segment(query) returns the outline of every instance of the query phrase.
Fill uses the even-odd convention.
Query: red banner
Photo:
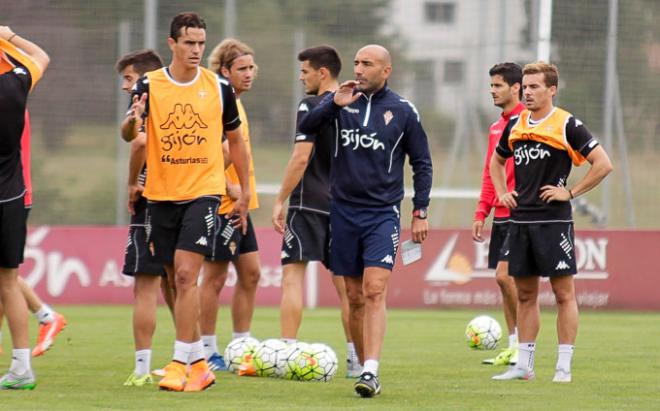
[[[111,227],[52,227],[44,226],[31,229],[28,237],[24,263],[19,271],[48,303],[82,304],[130,303],[132,299],[132,278],[122,275],[123,253],[128,229]],[[408,266],[402,266],[399,258],[390,281],[387,306],[413,308],[447,306],[457,307],[476,306],[482,307],[501,305],[501,295],[494,279],[494,271],[487,269],[488,243],[473,243],[469,230],[432,230],[428,239],[423,246],[423,259]],[[575,242],[576,255],[579,273],[576,277],[576,291],[580,307],[609,309],[660,310],[660,279],[653,255],[660,249],[660,231],[596,231],[578,230]],[[257,229],[262,270],[257,299],[258,305],[278,305],[280,296],[281,268],[279,260],[281,237],[269,228]],[[308,305],[334,306],[338,301],[327,271],[312,269],[308,276],[306,297]],[[220,300],[226,303],[230,300],[237,275],[232,268]],[[542,284],[540,299],[541,305],[554,305],[554,297],[547,281]],[[404,232],[403,238],[409,238],[411,234]]]

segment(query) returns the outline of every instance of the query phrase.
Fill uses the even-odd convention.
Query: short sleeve
[[[495,150],[501,157],[505,158],[509,158],[513,156],[513,152],[512,152],[510,147],[508,141],[511,131],[513,127],[517,122],[519,117],[514,115],[509,121],[503,132],[497,145]]]
[[[219,82],[223,104],[223,108],[222,117],[224,130],[229,131],[237,129],[241,123],[238,109],[236,101],[236,97],[233,89],[227,80],[219,78],[218,82]]]

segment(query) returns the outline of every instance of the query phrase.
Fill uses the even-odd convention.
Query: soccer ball
[[[303,352],[309,352],[311,348],[310,344],[302,342],[296,342],[296,343],[288,345],[286,349],[282,352],[281,357],[278,357],[277,363],[276,374],[282,378],[290,380],[300,380],[297,360],[299,355]]]
[[[498,322],[493,318],[486,315],[482,315],[471,320],[467,326],[465,333],[468,346],[473,349],[480,350],[492,350],[496,348],[502,336],[502,329]]]
[[[301,351],[296,361],[297,365],[297,371],[299,379],[305,381],[328,381],[332,379],[337,372],[338,362],[335,352],[327,345],[319,343],[311,344],[310,349]]]
[[[255,352],[253,361],[256,373],[257,376],[266,377],[277,377],[277,371],[278,359],[286,352],[288,345],[283,341],[279,339],[267,339],[260,343]]]
[[[252,363],[255,352],[259,345],[259,341],[252,337],[243,337],[232,340],[226,347],[224,355],[228,370],[237,374],[242,363]]]

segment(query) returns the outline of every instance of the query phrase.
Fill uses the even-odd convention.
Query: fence
[[[608,227],[659,227],[654,205],[660,201],[660,191],[645,187],[656,187],[660,142],[660,2],[649,0],[596,0],[585,2],[562,0],[369,0],[353,1],[291,0],[191,1],[65,0],[45,3],[39,0],[24,0],[3,3],[3,23],[43,46],[52,57],[51,67],[29,102],[33,125],[33,165],[35,208],[30,218],[34,224],[125,224],[124,183],[127,164],[125,144],[118,138],[117,117],[128,102],[118,87],[113,65],[122,51],[152,46],[168,61],[170,53],[166,45],[170,18],[179,11],[196,10],[208,21],[208,48],[228,35],[235,35],[254,47],[260,74],[252,90],[242,98],[249,114],[258,182],[277,185],[287,162],[292,143],[294,107],[303,94],[297,79],[296,53],[303,47],[327,42],[337,47],[345,64],[340,79],[352,78],[351,59],[359,46],[378,41],[394,53],[394,70],[390,86],[417,104],[430,139],[435,168],[434,189],[478,191],[486,143],[486,127],[499,116],[488,95],[488,67],[505,60],[523,63],[536,60],[539,45],[549,45],[550,60],[560,68],[560,90],[556,103],[577,115],[603,143],[611,154],[616,168],[606,185],[585,197],[591,210],[602,213]],[[436,227],[470,225],[475,199],[434,200],[431,210],[431,224]],[[253,214],[258,225],[268,225],[272,198],[262,195],[262,208]],[[577,216],[578,226],[593,226],[593,215]],[[543,27],[550,27],[550,39],[543,38]],[[579,169],[572,178],[577,179],[584,171]]]

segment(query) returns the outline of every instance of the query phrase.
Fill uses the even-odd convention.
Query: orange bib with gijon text
[[[146,122],[147,146],[147,163],[148,175],[144,193],[145,197],[153,201],[181,201],[194,199],[206,195],[225,195],[224,162],[221,145],[223,130],[221,93],[216,74],[200,67],[196,79],[184,84],[174,81],[163,68],[146,74],[149,83],[148,114]]]

